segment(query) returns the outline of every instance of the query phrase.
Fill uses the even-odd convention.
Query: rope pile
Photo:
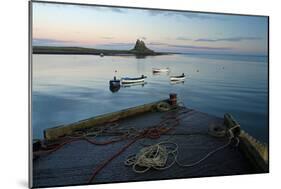
[[[203,157],[195,162],[187,164],[180,163],[178,160],[178,155],[179,153],[177,144],[172,142],[160,142],[150,146],[142,148],[137,154],[129,156],[125,161],[125,165],[130,166],[132,166],[133,171],[137,173],[144,173],[151,169],[152,168],[156,170],[165,170],[169,168],[175,163],[182,167],[190,167],[195,166],[199,164],[215,153],[225,148],[230,145],[232,140],[236,140],[236,142],[235,146],[238,146],[239,142],[239,138],[235,137],[235,136],[232,131],[234,129],[239,126],[235,126],[227,130],[228,136],[228,142],[225,144],[213,150],[208,153]],[[172,160],[168,161],[170,156]]]
[[[176,143],[161,142],[144,148],[143,148],[135,155],[129,156],[125,161],[125,165],[130,166],[132,166],[134,172],[139,173],[144,173],[153,168],[157,170],[163,170],[167,169],[172,166],[175,162],[175,159],[178,147]],[[169,156],[173,156],[174,158],[173,162],[168,163]],[[175,145],[174,147],[170,147],[169,144]]]

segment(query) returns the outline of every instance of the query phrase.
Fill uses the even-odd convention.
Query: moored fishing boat
[[[120,86],[120,81],[121,80],[117,79],[116,78],[114,75],[114,79],[109,81],[110,86]]]
[[[145,80],[147,77],[143,75],[140,77],[133,78],[129,77],[125,77],[121,78],[121,83],[122,85],[125,84],[140,83],[145,82]]]
[[[114,93],[118,91],[119,91],[120,87],[121,87],[120,80],[115,78],[117,77],[115,76],[114,75],[114,79],[109,81],[109,87],[110,91]]]
[[[185,75],[183,72],[182,75],[176,76],[170,76],[170,80],[173,81],[181,81],[185,80]]]
[[[155,73],[168,72],[170,72],[170,70],[167,66],[167,68],[152,68],[152,72]]]

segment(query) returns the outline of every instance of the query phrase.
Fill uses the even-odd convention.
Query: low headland
[[[130,50],[118,50],[98,49],[93,48],[75,47],[71,47],[51,46],[33,46],[33,54],[68,54],[89,55],[96,55],[104,56],[125,55],[131,55],[140,57],[143,56],[151,56],[162,55],[173,54],[175,53],[163,52],[156,52],[148,48],[143,41],[138,39],[135,44],[134,48]]]

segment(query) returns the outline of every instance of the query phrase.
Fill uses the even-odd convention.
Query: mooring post
[[[170,95],[170,100],[169,98],[170,103],[172,106],[176,106],[177,104],[177,94],[175,93],[170,93],[169,97]]]

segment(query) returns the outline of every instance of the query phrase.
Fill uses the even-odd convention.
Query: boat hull
[[[120,81],[122,82],[120,83],[124,84],[128,84],[137,83],[141,83],[145,81],[144,79],[140,79],[128,80],[125,79]]]
[[[185,77],[170,77],[170,80],[173,81],[181,81],[185,80]]]
[[[168,72],[169,72],[169,69],[153,69],[152,71],[155,73]]]
[[[148,77],[145,76],[141,76],[143,77],[133,78],[121,78],[121,83],[124,84],[129,84],[138,83],[142,83],[146,80],[144,79]]]
[[[111,85],[109,86],[120,86],[120,80],[110,80],[109,84]]]

